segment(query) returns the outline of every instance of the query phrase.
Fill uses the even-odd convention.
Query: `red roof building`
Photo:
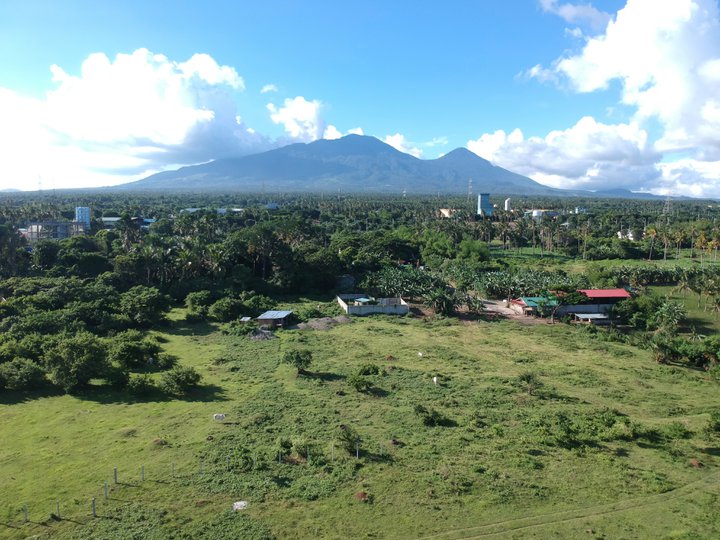
[[[630,294],[627,290],[623,289],[586,289],[584,290],[578,290],[578,292],[582,293],[586,296],[591,299],[613,299],[618,300],[622,299],[631,298]]]

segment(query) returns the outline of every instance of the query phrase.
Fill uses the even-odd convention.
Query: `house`
[[[557,306],[557,301],[554,299],[549,299],[545,297],[521,297],[517,299],[510,300],[508,307],[519,314],[523,314],[527,316],[534,315],[542,315],[542,308],[546,308],[551,309]]]
[[[409,313],[409,305],[401,297],[393,298],[373,298],[363,294],[341,294],[336,297],[337,302],[346,313],[350,315],[366,315],[378,313],[382,314],[403,315]]]
[[[272,328],[283,327],[287,326],[290,322],[290,318],[293,312],[291,311],[272,311],[267,311],[259,316],[255,319],[259,325]]]
[[[532,315],[542,315],[543,308],[554,310],[554,317],[560,317],[570,315],[602,314],[608,317],[614,305],[624,299],[631,298],[630,293],[624,289],[585,289],[576,291],[587,297],[587,301],[579,304],[562,304],[558,306],[557,300],[544,297],[520,297],[509,302],[509,307],[519,314]],[[598,316],[592,319],[599,320]],[[559,296],[564,293],[558,293]]]

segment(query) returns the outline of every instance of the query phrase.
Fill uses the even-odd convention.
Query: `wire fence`
[[[291,450],[287,448],[277,450],[239,453],[234,449],[197,460],[193,463],[180,466],[176,462],[150,467],[143,465],[132,469],[113,467],[86,497],[44,499],[40,501],[17,501],[18,506],[9,506],[2,522],[6,528],[20,529],[34,525],[49,526],[62,520],[85,525],[94,519],[107,518],[114,504],[121,500],[119,496],[123,489],[158,483],[173,483],[182,484],[208,476],[222,474],[262,473],[271,476],[277,472],[277,467],[313,466],[319,462],[332,463],[350,460],[362,460],[375,461],[392,459],[392,447],[396,443],[393,438],[389,443],[380,442],[372,444],[358,441],[353,445],[339,445],[334,441],[328,444],[307,444],[304,448]]]

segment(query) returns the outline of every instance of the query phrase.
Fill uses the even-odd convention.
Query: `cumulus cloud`
[[[419,159],[422,155],[423,151],[412,143],[409,142],[403,134],[397,133],[393,135],[388,135],[383,138],[382,141],[400,151],[411,155]]]
[[[310,142],[322,138],[325,131],[326,125],[320,114],[322,103],[318,100],[308,100],[301,96],[285,99],[283,105],[279,107],[272,103],[267,104],[267,108],[270,113],[271,120],[276,124],[282,125],[288,136],[297,141]]]
[[[51,67],[53,87],[43,99],[29,99],[7,89],[0,89],[0,110],[3,121],[0,125],[0,141],[4,154],[11,157],[4,166],[0,182],[6,186],[35,187],[37,177],[50,178],[43,183],[53,182],[61,186],[96,185],[101,182],[118,183],[171,167],[267,149],[271,145],[267,139],[248,130],[237,114],[232,95],[245,89],[244,81],[232,67],[220,65],[207,54],[195,54],[185,62],[176,62],[146,49],[139,49],[130,54],[118,54],[113,60],[101,53],[92,54],[84,60],[79,74],[71,74],[56,64]],[[32,155],[43,156],[42,160],[32,159]]]
[[[274,84],[267,84],[262,87],[262,88],[260,92],[262,94],[273,92],[277,92],[278,91],[278,87]]]
[[[585,38],[580,49],[560,57],[548,67],[537,65],[523,73],[527,77],[559,85],[578,93],[588,93],[620,88],[619,102],[631,111],[628,123],[615,126],[618,135],[627,134],[627,126],[636,126],[645,133],[650,132],[639,156],[655,159],[639,171],[633,167],[627,169],[626,186],[649,189],[659,193],[675,192],[719,196],[720,189],[716,172],[720,161],[720,70],[720,13],[716,0],[674,0],[670,3],[647,0],[628,0],[625,6],[604,22],[604,31],[593,37]],[[609,152],[596,168],[588,168],[593,174],[578,175],[578,168],[560,168],[545,178],[547,167],[537,162],[524,170],[535,173],[534,179],[548,178],[550,183],[601,185],[605,180],[612,183],[620,179],[611,171],[627,162],[626,152],[614,158]],[[583,14],[591,18],[594,8],[561,3],[556,0],[541,0],[541,7],[569,22]],[[509,161],[511,144],[496,134],[483,136],[472,143],[485,152],[493,139],[499,143],[498,163]],[[551,134],[542,140],[557,152],[566,152],[569,158],[574,154],[564,145],[550,140]],[[522,153],[533,138],[518,143],[517,153]],[[689,156],[681,161],[673,160],[672,155]],[[577,131],[582,121],[565,132]],[[656,172],[653,176],[646,167],[651,164]],[[581,158],[580,169],[588,164]]]
[[[570,128],[551,132],[544,137],[525,137],[521,130],[516,129],[509,133],[500,130],[467,142],[468,149],[498,165],[530,177],[544,184],[559,188],[602,189],[627,186],[627,182],[631,179],[644,185],[652,182],[661,176],[655,165],[660,156],[648,144],[648,133],[636,123],[610,125],[601,123],[590,117],[584,117]]]
[[[557,0],[540,0],[540,6],[544,11],[555,14],[570,24],[584,24],[588,25],[594,30],[603,30],[611,19],[611,14],[598,10],[589,3],[585,4],[562,3]]]

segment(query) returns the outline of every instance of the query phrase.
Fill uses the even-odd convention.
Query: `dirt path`
[[[519,323],[529,325],[548,324],[548,320],[535,317],[522,315],[518,313],[506,306],[504,301],[484,300],[483,303],[486,309],[490,313],[495,313],[500,317],[516,321]]]
[[[720,487],[717,483],[720,479],[720,473],[715,473],[704,478],[679,487],[675,489],[664,493],[582,508],[542,514],[449,531],[420,538],[419,540],[468,540],[493,537],[532,528],[607,515],[645,507],[670,501],[695,493],[700,490],[708,490],[712,487],[714,492],[720,492]]]

